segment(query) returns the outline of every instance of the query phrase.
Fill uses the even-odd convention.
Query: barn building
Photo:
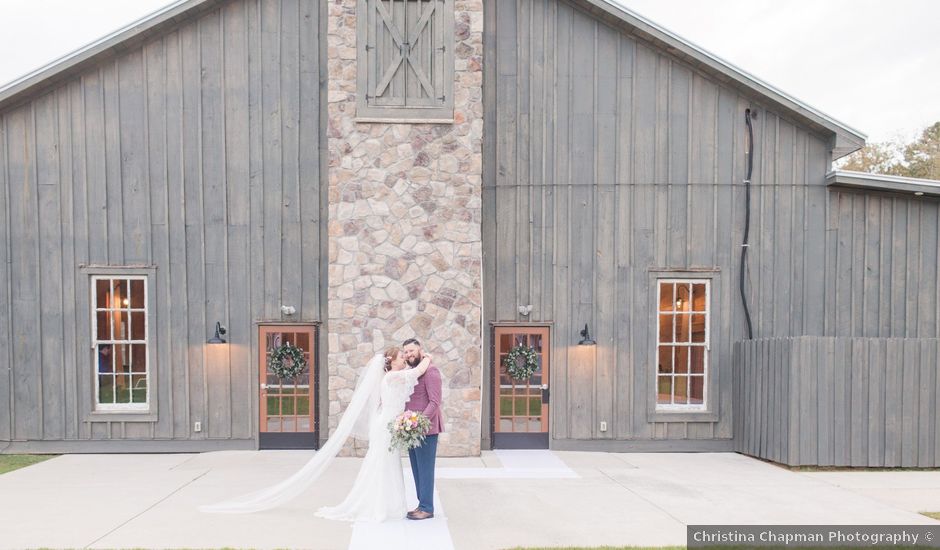
[[[0,366],[0,452],[195,452],[236,449],[317,448],[330,435],[353,391],[358,369],[376,352],[415,336],[433,353],[445,380],[441,455],[472,456],[491,448],[621,451],[737,451],[791,465],[940,466],[938,182],[833,171],[833,161],[863,147],[866,136],[609,0],[182,0],[0,89]],[[307,368],[288,378],[273,374],[270,358],[289,344],[301,349]]]

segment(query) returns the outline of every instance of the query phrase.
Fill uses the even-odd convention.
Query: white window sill
[[[157,422],[157,412],[149,410],[125,410],[98,410],[87,413],[84,418],[85,422]]]
[[[379,123],[392,124],[397,123],[420,124],[454,124],[455,120],[452,118],[407,118],[385,117],[354,117],[354,123]]]
[[[698,408],[696,409],[691,408],[656,408],[648,412],[648,422],[716,422],[719,420],[717,411],[712,410]]]

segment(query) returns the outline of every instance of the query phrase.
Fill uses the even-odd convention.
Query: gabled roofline
[[[866,143],[866,135],[808,105],[621,5],[614,0],[580,0],[630,25],[638,36],[662,45],[670,52],[708,69],[722,80],[765,97],[813,126],[832,132],[832,158],[837,159],[861,148]],[[52,87],[94,63],[115,55],[180,22],[194,13],[207,11],[225,0],[179,0],[13,81],[0,89],[0,112],[31,94]]]
[[[866,135],[790,95],[723,59],[690,42],[622,5],[615,0],[580,0],[626,23],[635,29],[637,35],[650,41],[664,45],[669,52],[704,67],[717,74],[721,80],[734,84],[738,87],[764,96],[774,103],[814,126],[824,129],[835,135],[832,144],[832,160],[836,159],[856,151],[865,145]]]
[[[909,193],[920,196],[940,196],[940,181],[907,177],[838,170],[826,174],[826,186],[835,186],[894,192]]]
[[[125,51],[131,47],[182,22],[194,13],[201,14],[222,3],[225,0],[177,0],[177,1],[139,19],[97,40],[59,58],[5,85],[0,88],[0,111],[20,102],[25,97],[38,91],[50,88],[97,62]]]

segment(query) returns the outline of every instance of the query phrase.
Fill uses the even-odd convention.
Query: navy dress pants
[[[434,510],[433,502],[435,465],[438,434],[428,435],[421,446],[409,450],[409,458],[416,486],[416,491],[419,502],[418,509],[433,514]]]

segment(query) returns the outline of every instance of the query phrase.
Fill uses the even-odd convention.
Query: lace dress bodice
[[[417,372],[413,369],[406,369],[386,373],[381,386],[379,415],[386,424],[403,412],[418,380]]]

